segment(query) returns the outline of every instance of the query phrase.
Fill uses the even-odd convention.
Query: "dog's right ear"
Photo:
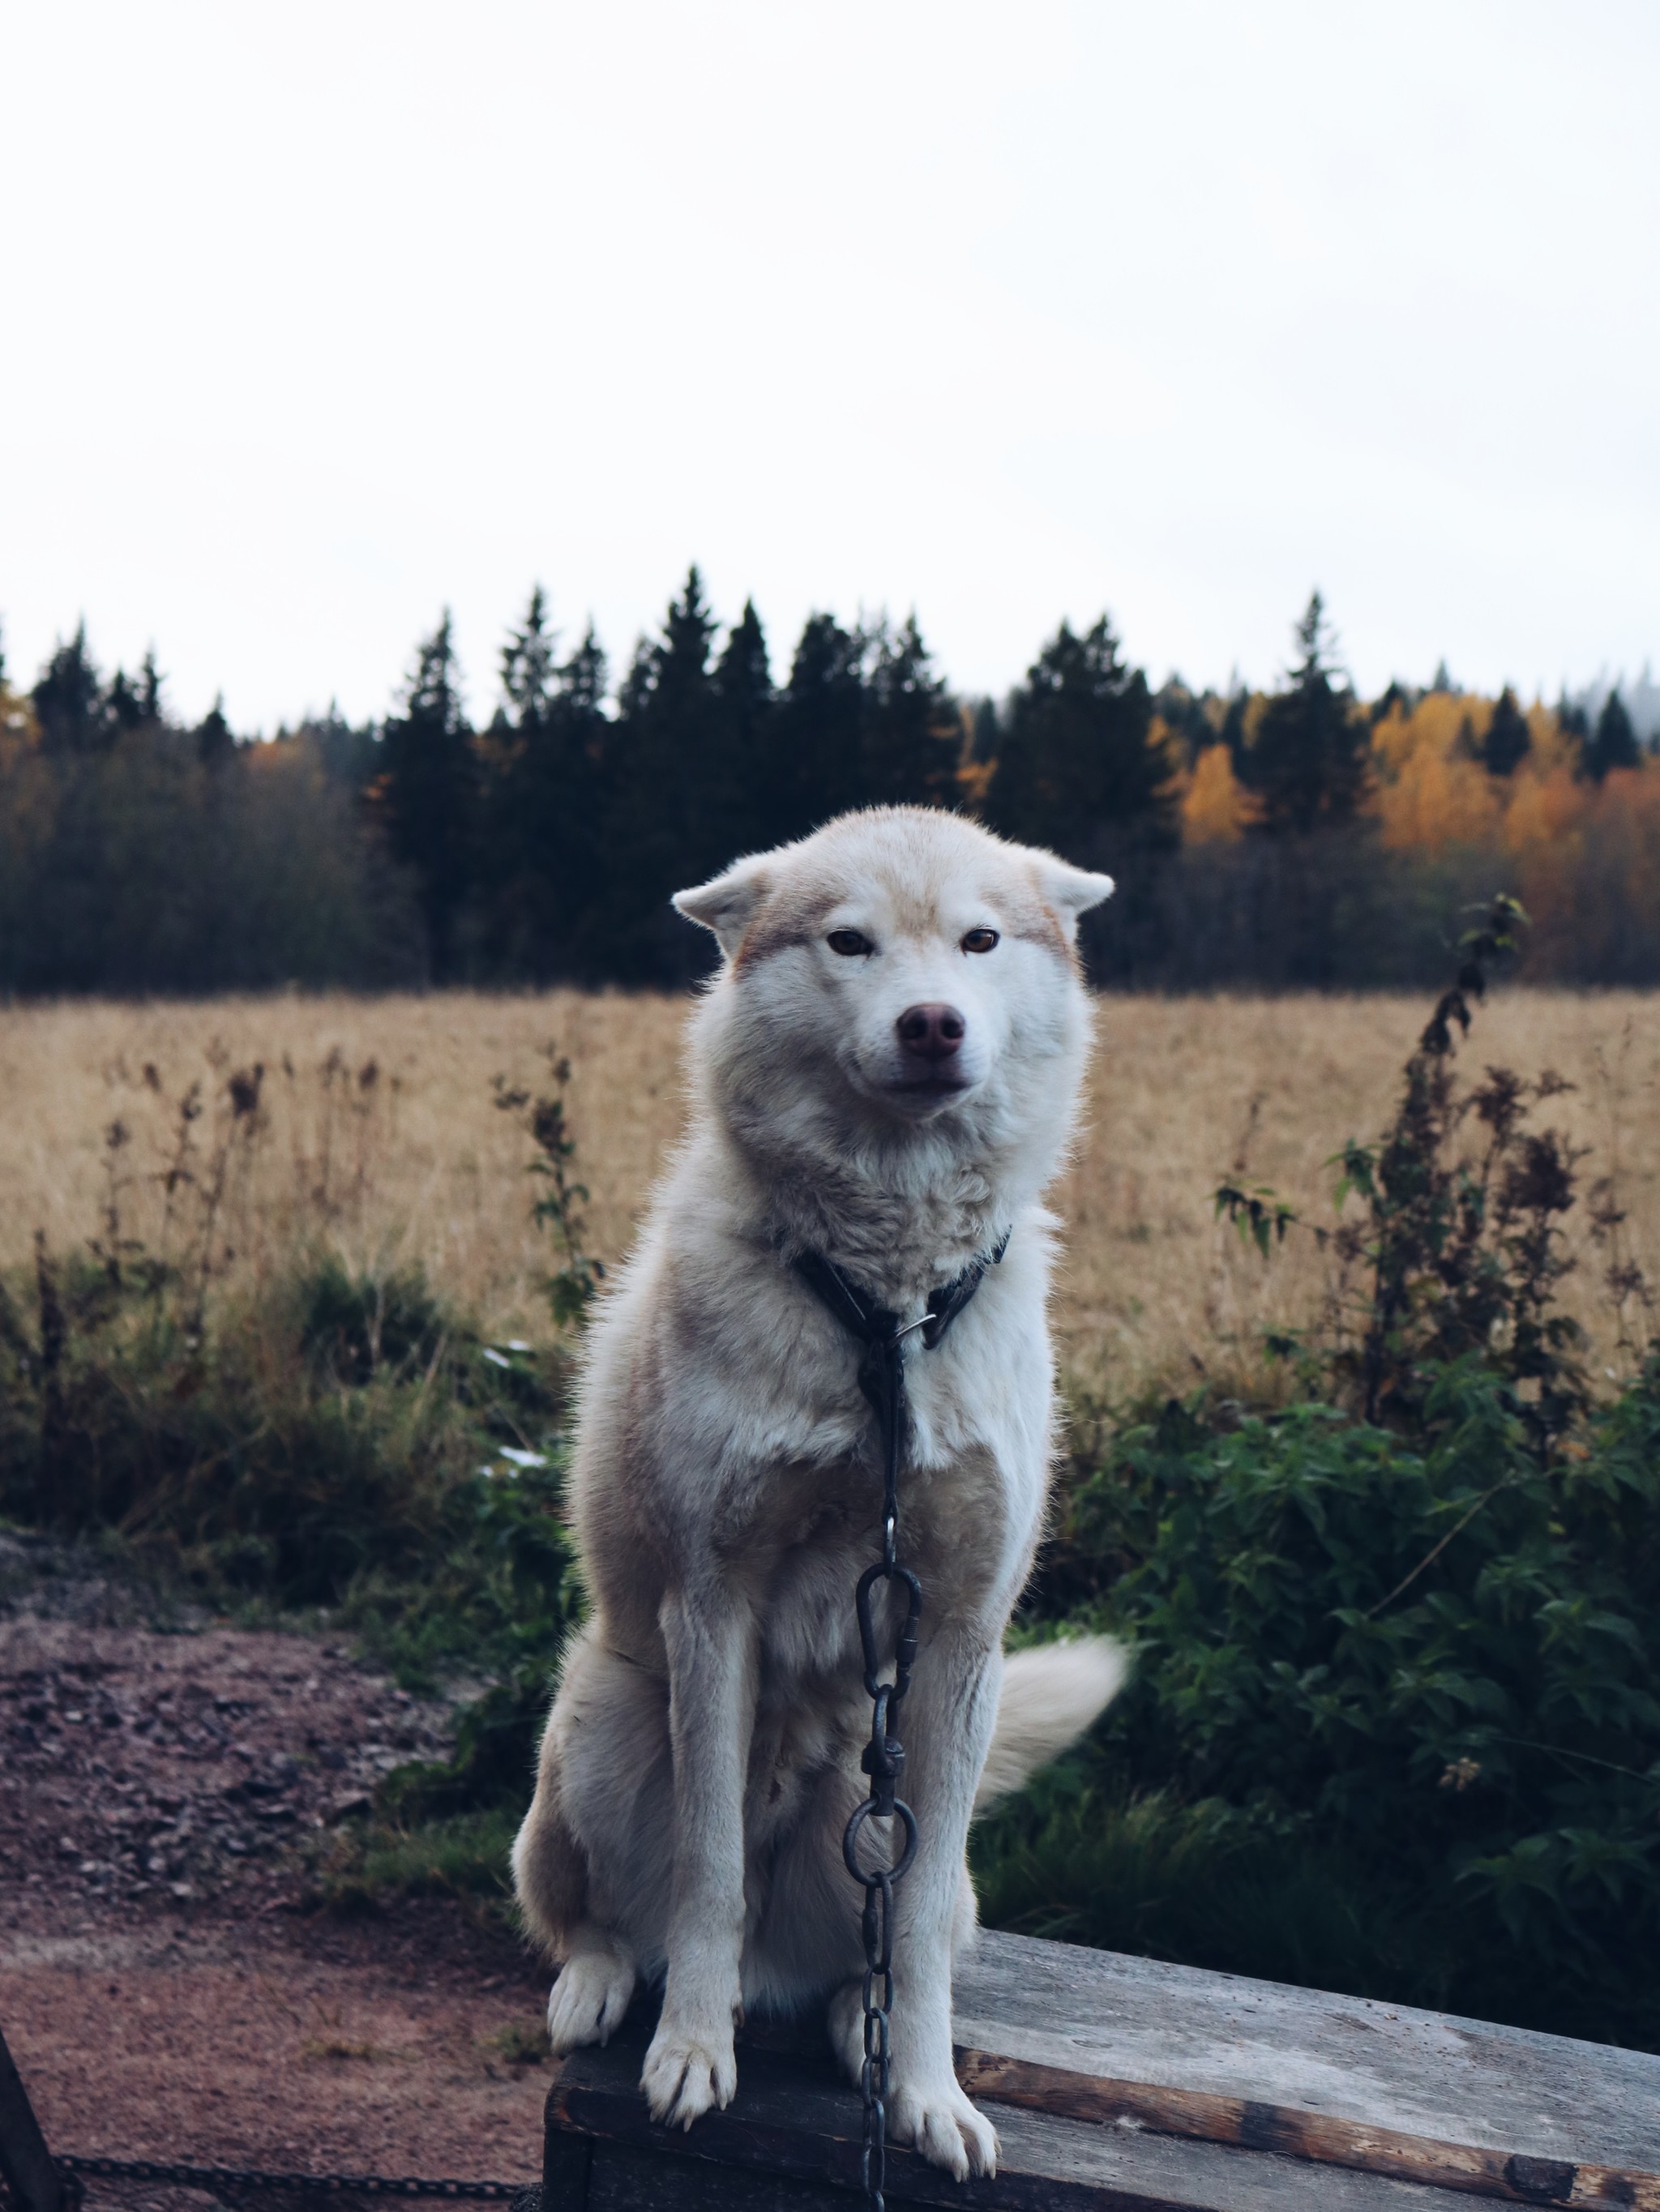
[[[677,893],[671,902],[682,915],[713,932],[724,956],[729,959],[735,956],[747,928],[763,900],[769,886],[767,870],[762,859],[751,858],[742,860],[704,885]]]

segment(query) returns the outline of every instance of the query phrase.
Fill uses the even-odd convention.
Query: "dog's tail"
[[[1093,1636],[1029,1648],[1006,1657],[994,1732],[975,1802],[976,1814],[1022,1786],[1036,1771],[1061,1754],[1085,1731],[1122,1686],[1129,1670],[1128,1656],[1122,1645],[1106,1636]]]

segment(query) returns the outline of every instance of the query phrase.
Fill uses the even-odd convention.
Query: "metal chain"
[[[897,1328],[871,1341],[867,1356],[873,1372],[860,1376],[878,1414],[883,1444],[885,1487],[882,1557],[863,1572],[857,1585],[856,1607],[866,1689],[873,1702],[872,1735],[860,1763],[871,1782],[870,1795],[854,1812],[844,1832],[843,1857],[850,1873],[866,1893],[860,1926],[866,1965],[863,1982],[863,2054],[860,2081],[865,2113],[860,2178],[870,2212],[885,2212],[885,2135],[891,2055],[891,2010],[893,2001],[892,1935],[893,1889],[916,1857],[918,1831],[914,1812],[896,1794],[904,1760],[903,1748],[893,1729],[897,1710],[909,1686],[916,1649],[922,1594],[919,1580],[897,1559],[897,1483],[903,1414],[903,1340],[911,1328]],[[879,1582],[903,1585],[907,1609],[895,1644],[892,1680],[884,1680],[873,1616],[873,1595]],[[898,1820],[903,1832],[903,1848],[893,1864],[866,1869],[859,1859],[859,1844],[865,1825],[873,1819]]]
[[[872,1782],[870,1796],[851,1815],[843,1837],[843,1860],[866,1894],[860,1926],[866,1963],[863,1984],[863,2054],[860,2074],[865,2121],[860,2174],[868,2212],[885,2212],[885,2125],[890,2080],[893,1888],[917,1856],[918,1829],[914,1812],[896,1795],[905,1755],[892,1725],[909,1688],[915,1657],[921,1601],[921,1583],[897,1559],[897,1480],[903,1439],[904,1340],[920,1329],[923,1347],[933,1350],[976,1292],[988,1269],[1001,1263],[1013,1232],[1006,1229],[993,1248],[973,1259],[957,1278],[931,1291],[924,1315],[906,1325],[861,1292],[822,1253],[799,1252],[791,1263],[815,1294],[864,1347],[858,1374],[860,1388],[877,1414],[884,1450],[883,1556],[860,1576],[855,1597],[866,1688],[873,1701],[873,1732],[860,1764]],[[873,1592],[884,1581],[904,1585],[907,1608],[897,1638],[892,1680],[883,1680],[873,1620]],[[873,1818],[900,1821],[903,1846],[893,1864],[869,1869],[860,1863],[857,1850],[862,1830]]]
[[[90,2177],[179,2185],[211,2191],[216,2186],[303,2195],[346,2195],[508,2201],[522,2194],[528,2184],[337,2174],[314,2175],[276,2172],[220,2166],[58,2154],[53,2162],[72,2181],[78,2196],[81,2178]]]

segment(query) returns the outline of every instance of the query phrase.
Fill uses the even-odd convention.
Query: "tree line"
[[[173,719],[153,652],[136,673],[100,674],[82,627],[58,647],[27,694],[0,687],[0,988],[17,992],[219,988],[284,983],[684,983],[707,956],[667,907],[670,892],[853,806],[888,802],[964,806],[1000,832],[1111,870],[1122,891],[1095,924],[1088,951],[1102,981],[1169,986],[1413,981],[1440,957],[1447,902],[1483,892],[1490,854],[1393,850],[1377,831],[1382,738],[1426,696],[1397,684],[1366,705],[1347,683],[1317,592],[1296,626],[1293,662],[1273,693],[1192,694],[1175,678],[1155,692],[1104,615],[1082,631],[1062,623],[1006,699],[965,701],[952,693],[913,617],[850,625],[814,612],[778,672],[753,604],[722,629],[696,568],[616,682],[593,626],[564,641],[538,587],[500,648],[497,704],[486,722],[469,717],[449,615],[421,643],[392,714],[358,730],[330,715],[265,743],[238,743],[219,704],[192,727]],[[1566,701],[1543,722],[1508,692],[1466,718],[1447,748],[1495,786],[1536,768],[1541,731],[1587,791],[1641,772],[1647,756],[1616,690],[1593,719]]]

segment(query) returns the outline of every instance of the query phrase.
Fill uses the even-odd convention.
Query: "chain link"
[[[216,2188],[311,2196],[350,2195],[506,2202],[523,2194],[529,2184],[339,2174],[313,2175],[277,2172],[221,2166],[60,2154],[53,2160],[80,2197],[85,2178],[108,2179],[192,2187],[212,2192]]]
[[[854,1809],[843,1836],[843,1856],[851,1875],[866,1891],[860,1925],[866,1967],[862,1984],[863,2037],[860,2081],[864,2119],[860,2173],[869,2212],[885,2212],[886,2111],[890,2086],[894,1887],[913,1863],[919,1843],[916,1817],[896,1792],[905,1765],[903,1747],[894,1730],[897,1711],[909,1687],[916,1650],[922,1594],[916,1575],[899,1564],[897,1483],[903,1416],[903,1338],[910,1332],[897,1325],[870,1342],[861,1382],[877,1413],[882,1438],[885,1484],[882,1557],[860,1575],[855,1601],[866,1689],[873,1702],[872,1735],[860,1762],[872,1785],[866,1800]],[[903,1589],[905,1610],[895,1642],[892,1677],[885,1678],[874,1617],[874,1594],[881,1583]],[[898,1821],[903,1839],[898,1856],[884,1867],[861,1864],[859,1848],[864,1828],[873,1820]]]

